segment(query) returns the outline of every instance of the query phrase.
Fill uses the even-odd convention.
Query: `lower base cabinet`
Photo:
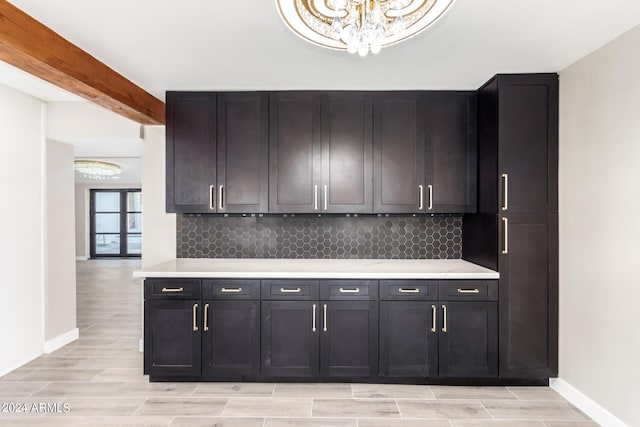
[[[441,378],[498,378],[498,348],[497,281],[448,280],[444,281],[344,280],[317,281],[275,280],[209,280],[149,279],[145,281],[144,369],[152,381],[204,380],[221,381],[300,379],[373,381],[386,378],[402,382]]]

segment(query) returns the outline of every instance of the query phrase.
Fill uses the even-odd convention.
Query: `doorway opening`
[[[142,231],[142,212],[141,189],[91,189],[90,194],[90,255],[92,259],[120,257],[127,258],[137,258],[141,257]]]

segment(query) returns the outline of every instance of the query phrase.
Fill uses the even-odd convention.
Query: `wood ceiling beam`
[[[165,103],[153,96],[106,65],[5,0],[0,0],[0,59],[16,67],[123,116],[142,124],[151,125],[165,125]]]

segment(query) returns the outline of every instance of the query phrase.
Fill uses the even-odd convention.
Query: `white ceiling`
[[[448,14],[425,32],[404,43],[384,49],[380,55],[363,58],[314,46],[302,40],[286,29],[276,11],[274,0],[113,0],[107,1],[65,0],[9,0],[14,4],[161,99],[166,90],[334,89],[475,89],[495,73],[518,72],[551,72],[560,70],[640,23],[640,0],[457,0]]]

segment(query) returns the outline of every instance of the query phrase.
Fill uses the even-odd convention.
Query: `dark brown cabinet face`
[[[324,301],[320,303],[323,310],[322,316],[322,329],[320,343],[320,372],[321,376],[349,377],[353,376],[366,377],[375,376],[378,371],[378,301]]]
[[[497,304],[493,302],[483,302],[479,301],[465,302],[440,301],[438,310],[440,319],[439,328],[439,375],[445,377],[496,377],[498,372],[498,337]]]
[[[381,93],[374,95],[374,211],[381,213],[420,213],[425,211],[425,125],[424,100],[420,93],[399,92],[395,93]]]
[[[218,379],[239,379],[243,376],[254,375],[259,375],[260,371],[260,301],[203,301],[204,314],[202,338],[203,336],[203,376]]]
[[[380,372],[382,376],[395,377],[438,377],[438,332],[432,316],[437,308],[437,301],[380,301]]]
[[[372,98],[370,94],[355,92],[330,92],[322,95],[322,164],[321,211],[333,213],[372,213],[372,172],[372,154],[373,150],[372,133]]]
[[[145,344],[144,355],[145,373],[150,375],[171,376],[199,376],[201,372],[201,323],[202,308],[199,300],[149,300],[145,302],[144,326]]]
[[[193,93],[167,92],[166,158],[167,212],[209,213],[215,212],[216,170],[216,95],[208,93]]]
[[[319,308],[317,302],[305,301],[262,301],[262,332],[261,336],[262,358],[262,374],[267,376],[298,377],[313,377],[318,375],[319,369]]]
[[[477,189],[477,97],[476,92],[441,92],[432,91],[425,93],[426,127],[426,167],[425,212],[444,213],[463,213],[476,211]]]
[[[268,209],[268,94],[258,92],[248,92],[246,93],[218,93],[217,98],[217,147],[218,151],[217,172],[217,213],[266,213]]]

